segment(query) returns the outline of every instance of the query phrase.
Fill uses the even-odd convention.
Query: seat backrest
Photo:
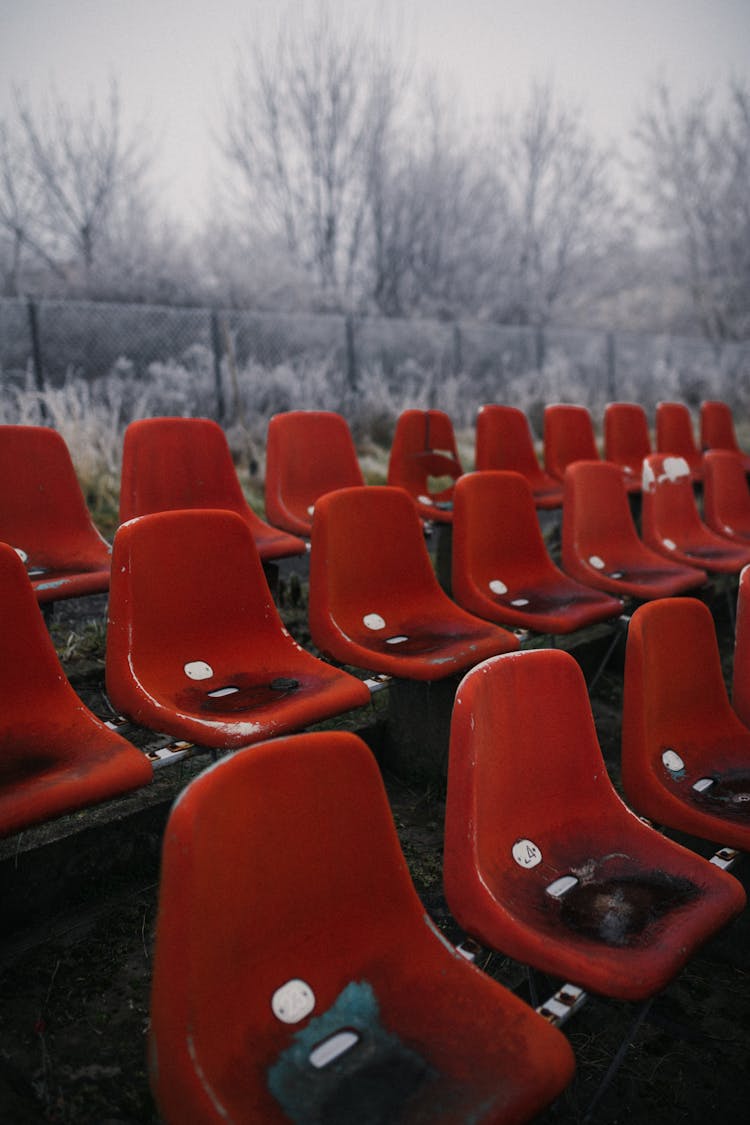
[[[570,465],[566,472],[562,527],[562,558],[577,556],[583,558],[600,555],[607,543],[616,543],[640,550],[641,545],[630,508],[621,470],[615,464],[605,461],[581,461]]]
[[[696,502],[689,465],[683,457],[655,452],[644,459],[642,482],[642,507],[641,514],[643,539],[648,543],[663,543],[665,539],[679,543],[686,533],[700,531],[704,528]]]
[[[275,415],[269,421],[267,435],[265,491],[266,516],[275,526],[288,527],[290,514],[295,524],[294,530],[298,530],[300,522],[309,529],[312,522],[312,506],[321,495],[339,488],[362,486],[364,481],[350,429],[344,417],[334,412],[312,411],[291,411]]]
[[[61,549],[72,566],[96,553],[107,553],[107,545],[94,526],[65,441],[57,431],[42,426],[2,425],[0,429],[0,539],[21,550],[34,562],[42,564],[50,557],[59,558]]]
[[[518,472],[494,471],[479,471],[465,475],[457,481],[454,499],[454,515],[452,553],[452,588],[457,600],[461,602],[460,592],[467,586],[476,586],[484,592],[492,589],[493,582],[518,576],[533,585],[534,574],[551,569],[551,561],[547,552],[538,519],[531,489],[526,478]]]
[[[750,487],[744,467],[742,454],[726,448],[711,448],[704,453],[703,508],[705,523],[716,532],[731,535],[736,530],[750,537]]]
[[[643,459],[652,452],[651,443],[646,412],[640,404],[627,402],[611,402],[606,405],[604,415],[604,438],[605,458],[615,463],[629,468],[640,475]]]
[[[158,682],[171,692],[178,692],[191,679],[205,678],[205,665],[217,674],[236,675],[246,666],[248,642],[256,645],[260,662],[264,645],[272,645],[282,629],[249,526],[235,513],[222,510],[180,510],[139,517],[119,526],[113,548],[113,578],[110,588],[106,665],[107,678],[126,675],[144,684]]]
[[[5,543],[0,543],[0,681],[2,685],[2,707],[0,715],[0,730],[14,731],[29,726],[31,718],[38,717],[41,699],[50,714],[61,714],[65,705],[79,707],[81,703],[66,679],[23,563],[14,549]],[[3,744],[2,755],[8,752]]]
[[[741,571],[739,582],[737,599],[734,658],[732,677],[732,704],[741,721],[750,728],[750,565]]]
[[[414,496],[424,495],[435,501],[448,497],[452,492],[452,483],[463,471],[457,447],[453,425],[448,415],[442,410],[414,410],[402,411],[397,421],[390,453],[387,479],[388,484],[405,488]],[[430,477],[452,477],[450,486],[431,493],[428,481]]]
[[[544,453],[546,470],[559,480],[563,480],[566,467],[573,462],[581,460],[591,461],[599,459],[591,415],[585,406],[562,404],[550,404],[545,407],[544,416]]]
[[[286,1120],[269,1090],[269,1073],[278,1058],[294,1041],[308,1011],[319,1015],[331,1009],[350,977],[365,959],[396,948],[415,921],[423,928],[423,911],[410,880],[375,759],[359,737],[347,732],[317,732],[276,739],[222,761],[202,774],[183,792],[173,809],[165,835],[152,991],[152,1077],[171,1110],[168,1120],[215,1120],[209,1079],[221,1074],[224,1115],[231,1120],[275,1122]]]
[[[607,817],[607,810],[620,805],[609,780],[600,751],[583,674],[573,657],[562,650],[546,649],[513,653],[487,660],[465,675],[458,689],[451,726],[444,860],[446,885],[461,899],[460,880],[469,879],[495,887],[494,893],[513,913],[513,887],[521,887],[526,868],[553,854],[568,825]],[[497,895],[498,884],[503,884],[504,895]]]
[[[222,508],[244,514],[248,508],[235,468],[224,431],[215,421],[204,418],[161,417],[137,420],[128,425],[124,436],[120,502],[120,523],[137,516],[161,511],[196,508]]]
[[[623,781],[627,791],[637,792],[644,774],[663,774],[665,766],[661,757],[672,749],[679,730],[689,731],[691,742],[700,742],[702,731],[708,747],[716,743],[718,731],[738,724],[730,703],[722,672],[721,661],[713,618],[707,606],[694,597],[660,598],[639,606],[632,615],[627,638],[623,704],[622,753]]]
[[[425,593],[444,598],[429,557],[420,520],[409,496],[403,489],[389,486],[367,486],[336,491],[320,498],[315,510],[310,568],[310,619],[331,617],[342,626],[356,615],[358,630],[361,625],[363,603],[366,612],[383,613],[383,607],[397,618],[405,607],[413,607],[424,599]]]
[[[481,407],[477,415],[476,434],[475,466],[478,471],[491,470],[508,470],[518,472],[528,477],[536,475],[542,470],[534,448],[529,422],[524,412],[516,407],[497,404],[486,404]]]
[[[656,406],[655,416],[656,434],[656,447],[658,452],[672,456],[685,458],[692,472],[699,472],[701,464],[701,453],[696,442],[692,421],[689,409],[683,402],[659,402]]]
[[[703,400],[700,406],[700,428],[701,446],[703,450],[724,449],[740,452],[740,448],[737,440],[732,411],[728,404],[722,401],[712,400]]]

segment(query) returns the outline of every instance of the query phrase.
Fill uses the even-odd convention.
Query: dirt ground
[[[145,1061],[151,959],[158,886],[158,864],[148,861],[135,864],[129,878],[100,882],[75,903],[60,905],[42,925],[0,930],[0,1122],[15,1125],[52,1122],[68,1125],[155,1125],[159,1119],[149,1091]],[[721,1122],[726,1125],[748,1121],[750,1100],[750,909],[730,929],[712,941],[655,1001],[619,1071],[591,1114],[592,1122],[640,1124]],[[419,893],[431,917],[452,941],[461,937],[447,909],[441,887],[443,796],[439,786],[419,786],[384,776],[398,832]],[[580,1122],[618,1046],[638,1011],[632,1006],[591,997],[564,1027],[577,1057],[577,1077],[563,1096],[538,1119],[543,1124]],[[71,607],[57,614],[51,627],[68,674],[92,707],[101,709],[103,635],[100,604],[82,621]],[[618,771],[622,666],[616,659],[597,683],[592,701],[603,754],[615,781]],[[528,978],[522,965],[483,950],[477,961],[491,975],[528,998]],[[306,641],[303,608],[294,590],[284,612],[294,633]],[[205,760],[161,772],[174,775],[168,784],[185,784]],[[731,659],[731,632],[728,620],[717,616],[724,659]],[[550,994],[557,982],[536,978],[540,1000]],[[747,861],[734,871],[748,883]]]

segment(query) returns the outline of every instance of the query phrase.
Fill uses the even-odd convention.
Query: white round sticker
[[[538,846],[528,839],[521,839],[514,844],[512,850],[512,854],[515,861],[519,866],[529,869],[534,867],[542,861],[542,854]]]
[[[309,984],[300,979],[296,978],[288,981],[274,992],[271,1003],[273,1013],[280,1021],[289,1024],[297,1023],[307,1016],[313,1009],[315,1005],[315,997],[312,989]]]

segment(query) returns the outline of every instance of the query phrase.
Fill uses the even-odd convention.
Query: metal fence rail
[[[58,388],[76,378],[91,383],[116,373],[145,387],[152,383],[181,411],[203,411],[225,421],[250,408],[264,412],[294,407],[299,385],[305,386],[305,406],[350,411],[359,398],[367,398],[374,411],[380,402],[385,413],[412,404],[438,406],[448,410],[459,424],[469,424],[482,402],[500,401],[523,406],[537,427],[546,401],[579,401],[598,412],[613,399],[640,401],[650,412],[659,399],[678,398],[695,407],[702,398],[722,398],[746,418],[750,413],[750,343],[710,344],[699,339],[552,328],[538,329],[481,323],[389,319],[69,301],[0,299],[0,376],[4,393],[13,387]],[[296,383],[287,369],[297,371]]]

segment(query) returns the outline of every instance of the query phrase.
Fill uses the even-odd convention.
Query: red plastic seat
[[[268,423],[266,455],[265,496],[266,515],[272,523],[297,535],[309,537],[311,533],[313,506],[320,496],[343,487],[362,486],[364,481],[349,426],[341,414],[324,411],[290,411],[273,416]]]
[[[659,402],[656,407],[655,416],[656,440],[656,451],[663,454],[684,458],[689,465],[692,480],[698,482],[702,480],[703,469],[701,451],[696,442],[690,411],[685,404],[678,402]]]
[[[319,732],[276,740],[224,760],[197,777],[175,804],[165,834],[153,976],[149,1057],[151,1085],[165,1125],[201,1125],[229,1121],[276,1125],[292,1122],[401,1125],[485,1125],[527,1122],[563,1090],[573,1073],[573,1054],[565,1037],[518,998],[465,960],[437,931],[416,894],[398,840],[384,788],[372,754],[358,737],[346,732]]]
[[[627,639],[622,734],[622,779],[626,798],[639,813],[671,828],[747,851],[750,847],[750,732],[732,708],[722,674],[721,662],[712,615],[705,604],[693,598],[663,599],[638,608],[632,616]]]
[[[583,406],[556,403],[547,405],[544,411],[544,425],[543,438],[545,465],[548,472],[559,481],[563,481],[567,465],[580,460],[599,460],[599,452],[596,444],[591,416],[587,408]]]
[[[452,422],[445,412],[438,410],[414,410],[405,410],[398,418],[391,447],[387,477],[387,484],[405,489],[412,498],[422,519],[442,523],[452,523],[452,503],[454,482],[463,471],[457,448]]]
[[[737,439],[733,413],[728,404],[722,401],[710,400],[704,400],[700,407],[700,426],[701,446],[704,452],[708,450],[729,450],[741,456],[743,467],[746,473],[750,473],[750,454],[745,453],[741,448]]]
[[[124,437],[119,518],[121,524],[137,516],[163,511],[183,509],[223,509],[236,512],[250,528],[261,558],[265,561],[302,554],[307,550],[303,540],[271,526],[256,515],[247,502],[237,475],[224,431],[215,421],[203,418],[163,417],[133,421],[127,428]]]
[[[209,747],[232,749],[293,730],[370,702],[368,686],[356,678],[334,668],[302,649],[288,634],[274,606],[249,526],[236,513],[216,510],[186,510],[143,516],[120,526],[115,537],[106,657],[106,686],[113,705],[131,720],[150,728]]]
[[[750,486],[743,464],[742,455],[726,449],[713,449],[704,453],[703,514],[707,526],[717,533],[741,544],[750,545]]]
[[[0,542],[0,675],[2,682],[2,709],[0,713],[0,836],[7,836],[36,824],[148,784],[153,778],[153,768],[144,754],[106,726],[86,708],[65,677],[23,565],[13,548]]]
[[[96,529],[89,513],[66,443],[60,434],[51,428],[20,425],[1,425],[0,430],[0,539],[15,548],[24,562],[38,601],[44,603],[65,598],[107,592],[110,573],[110,547]]]
[[[663,454],[653,454],[644,459],[641,520],[643,541],[658,553],[687,565],[695,565],[714,573],[738,573],[750,560],[750,545],[735,543],[711,530],[702,520],[697,505],[689,467],[684,458]]]
[[[750,568],[746,568],[741,572],[738,589],[736,615],[734,659],[732,677],[732,705],[742,722],[750,728]]]
[[[404,490],[383,485],[341,490],[322,497],[315,506],[310,564],[309,621],[312,639],[319,649],[340,662],[407,679],[435,680],[458,674],[487,656],[519,647],[517,639],[511,634],[460,609],[442,590],[434,573],[414,505]]]
[[[640,490],[643,459],[652,453],[651,442],[646,412],[640,404],[628,402],[611,402],[606,405],[604,415],[604,447],[606,460],[613,462],[621,468],[629,485],[630,492]]]
[[[683,593],[705,584],[708,575],[696,566],[686,566],[666,558],[647,547],[639,538],[631,512],[621,472],[615,465],[603,462],[579,462],[570,466],[566,472],[562,528],[562,564],[565,571],[579,581],[622,597],[646,600]]]
[[[526,479],[518,473],[485,471],[466,474],[457,481],[455,491],[452,553],[452,595],[461,606],[470,612],[500,624],[554,634],[564,634],[619,615],[624,609],[619,599],[579,583],[562,572],[550,558],[539,525],[531,489]]]
[[[623,1000],[642,1000],[664,987],[683,967],[695,951],[743,908],[746,896],[738,880],[647,827],[619,798],[608,776],[597,738],[583,674],[572,656],[561,650],[533,650],[490,659],[467,674],[459,688],[453,712],[445,826],[444,877],[446,899],[457,921],[482,944],[590,991]]]
[[[495,404],[488,404],[481,407],[477,416],[476,433],[475,465],[477,470],[505,470],[519,472],[526,478],[531,488],[536,508],[544,510],[561,508],[563,500],[562,484],[541,468],[536,454],[529,423],[523,411],[514,407]]]

